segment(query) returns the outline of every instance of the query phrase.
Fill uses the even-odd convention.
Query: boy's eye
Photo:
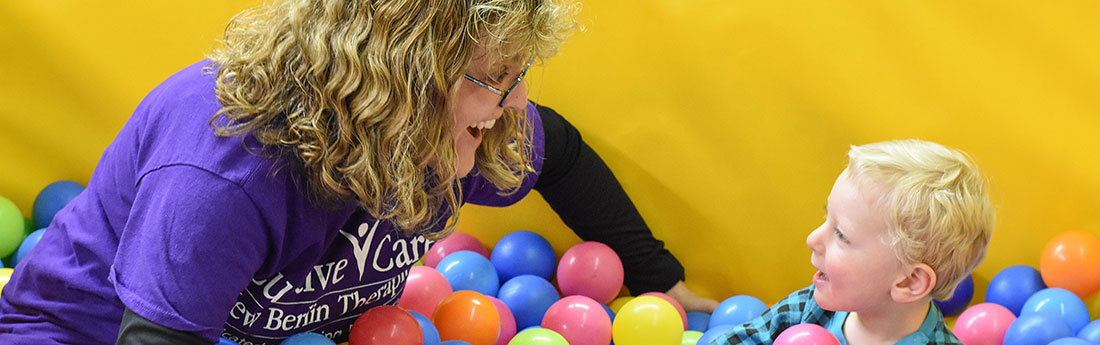
[[[848,242],[848,240],[846,236],[837,229],[834,229],[834,232],[838,239],[839,239],[844,242]]]

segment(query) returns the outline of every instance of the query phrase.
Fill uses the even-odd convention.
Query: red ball
[[[386,305],[371,308],[359,316],[354,323],[350,331],[349,340],[350,345],[420,345],[424,343],[423,335],[418,322],[412,315],[399,307]]]

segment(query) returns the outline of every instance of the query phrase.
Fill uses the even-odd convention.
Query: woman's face
[[[505,109],[522,110],[527,106],[527,92],[524,83],[520,81],[500,106],[502,96],[465,78],[461,78],[458,83],[454,108],[454,125],[453,134],[457,156],[456,167],[458,177],[466,176],[472,169],[475,162],[475,153],[482,140],[482,131],[487,130],[501,117]],[[466,74],[499,90],[506,90],[515,83],[524,65],[522,60],[510,62],[506,65],[495,63],[480,45],[474,51],[473,56],[466,69]]]

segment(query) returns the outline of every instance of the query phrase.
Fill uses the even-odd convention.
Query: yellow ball
[[[8,283],[13,273],[13,269],[11,268],[0,268],[0,294],[2,294],[3,287]]]
[[[636,297],[630,296],[622,296],[624,297],[619,297],[613,300],[608,306],[614,313],[618,314],[623,305]]]
[[[684,330],[682,321],[679,313],[672,304],[658,297],[652,296],[639,296],[624,304],[614,319],[612,334],[615,345],[622,345],[676,344],[682,342]]]

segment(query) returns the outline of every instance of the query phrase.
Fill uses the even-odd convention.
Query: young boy
[[[818,270],[813,277],[813,285],[795,292],[769,309],[758,318],[735,328],[711,343],[719,345],[752,344],[770,344],[785,329],[795,324],[812,323],[825,327],[844,344],[858,345],[879,344],[961,344],[948,329],[932,300],[950,298],[956,287],[982,260],[989,242],[994,219],[994,211],[988,196],[986,182],[966,154],[934,143],[916,140],[899,140],[850,147],[848,166],[837,179],[827,200],[825,222],[808,235],[807,244],[812,251],[811,264]]]

